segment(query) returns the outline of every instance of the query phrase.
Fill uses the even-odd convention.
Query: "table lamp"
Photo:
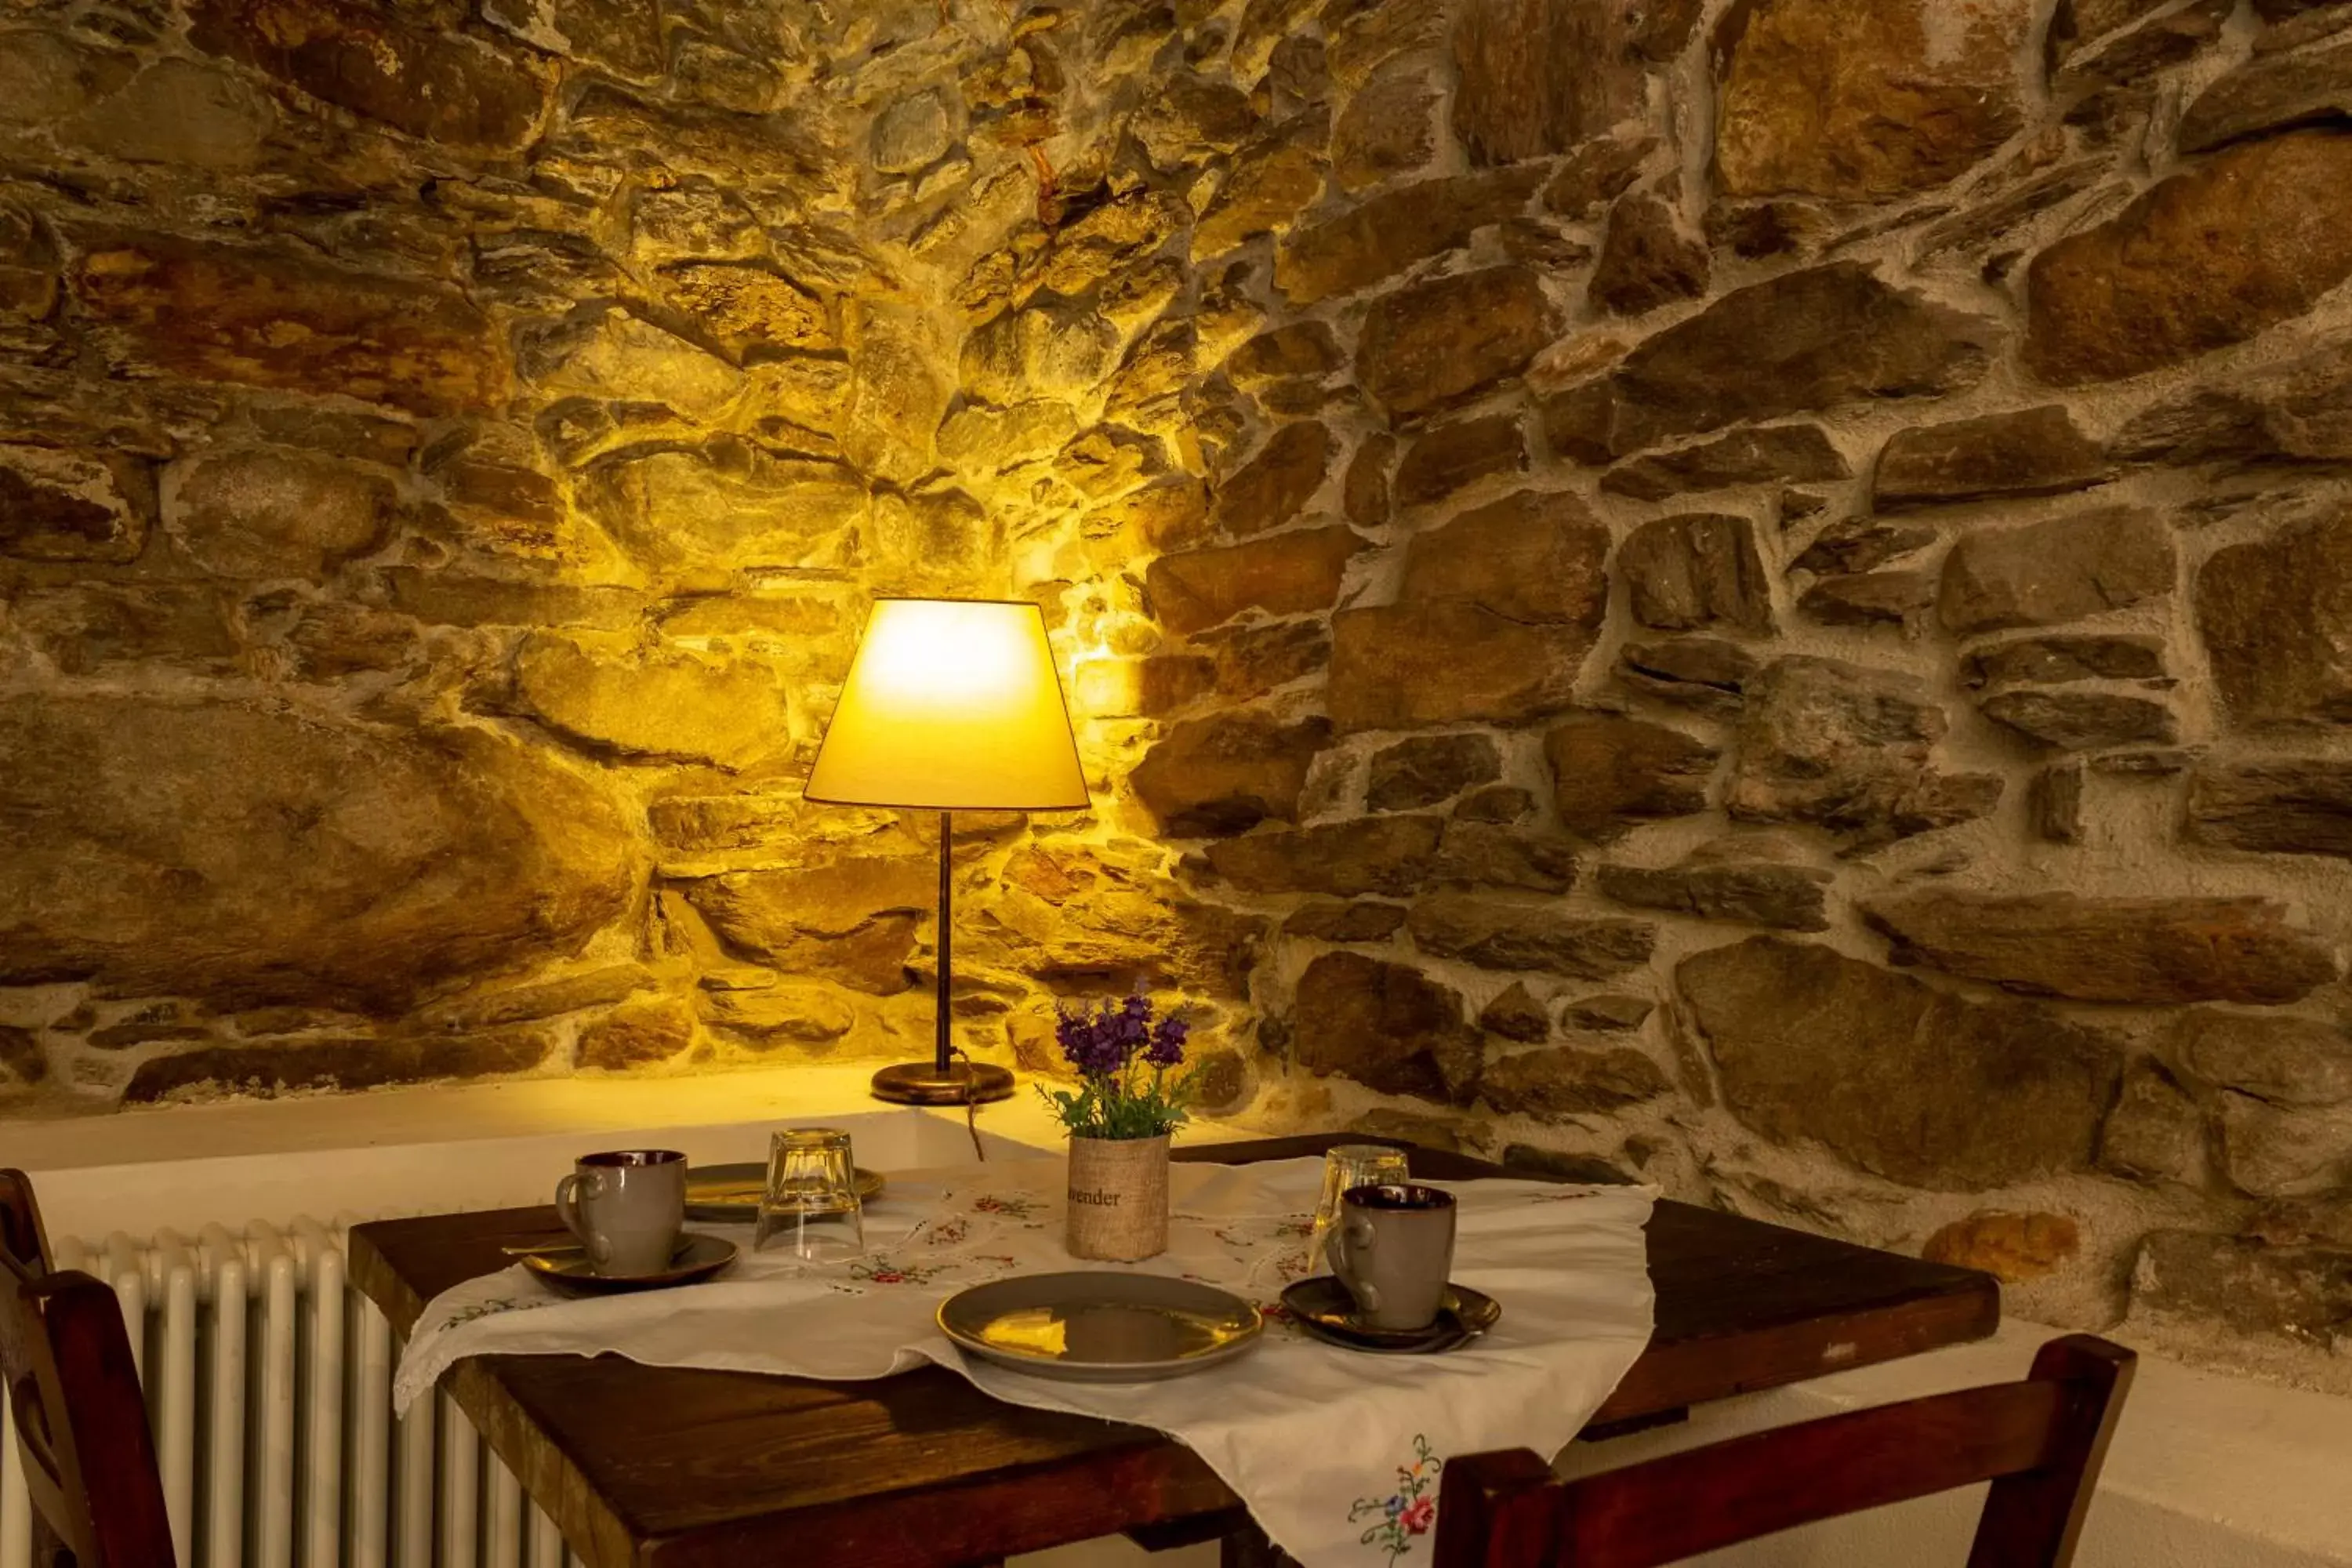
[[[1013,1075],[1001,1067],[952,1059],[950,1004],[952,917],[950,839],[954,810],[1075,810],[1089,804],[1087,788],[1040,607],[1025,602],[885,598],[874,606],[803,793],[813,802],[939,811],[936,1047],[932,1061],[889,1066],[874,1076],[871,1091],[882,1100],[919,1105],[978,1103],[1012,1094]]]

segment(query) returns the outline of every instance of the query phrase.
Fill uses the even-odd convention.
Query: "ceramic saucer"
[[[527,1268],[556,1289],[577,1294],[606,1294],[656,1289],[698,1282],[713,1277],[730,1266],[739,1253],[734,1243],[719,1237],[695,1233],[682,1233],[667,1268],[643,1275],[614,1275],[595,1272],[584,1247],[554,1246],[522,1253],[520,1259]]]
[[[1354,1300],[1337,1278],[1326,1275],[1297,1281],[1283,1292],[1281,1301],[1310,1334],[1344,1348],[1378,1353],[1436,1353],[1456,1349],[1479,1338],[1498,1320],[1502,1310],[1494,1299],[1461,1284],[1449,1283],[1435,1320],[1424,1329],[1410,1331],[1378,1330],[1359,1322]]]

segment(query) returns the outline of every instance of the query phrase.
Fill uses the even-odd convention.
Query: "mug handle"
[[[1376,1230],[1367,1220],[1349,1215],[1343,1207],[1327,1238],[1327,1254],[1334,1273],[1364,1313],[1381,1310],[1379,1293],[1368,1279],[1369,1255],[1376,1246]]]
[[[578,1198],[583,1186],[591,1199],[599,1194],[601,1177],[593,1172],[584,1175],[576,1173],[561,1177],[554,1197],[554,1206],[562,1224],[581,1242],[592,1259],[600,1264],[609,1261],[611,1247],[608,1240],[596,1235],[587,1225],[579,1208]]]

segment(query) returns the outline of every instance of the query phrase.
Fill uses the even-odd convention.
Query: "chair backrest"
[[[120,1303],[110,1288],[85,1273],[51,1268],[30,1181],[17,1171],[0,1172],[0,1373],[14,1415],[37,1523],[36,1562],[57,1568],[174,1568],[173,1552],[152,1434]]]
[[[1566,1482],[1528,1449],[1454,1458],[1443,1472],[1433,1568],[1652,1568],[1807,1523],[1989,1480],[1992,1483],[1969,1560],[1969,1568],[2064,1568],[2070,1562],[2133,1371],[2134,1352],[2094,1336],[2074,1334],[2044,1344],[2027,1380],[1936,1395],[1785,1426]]]
[[[0,1254],[16,1260],[20,1269],[37,1277],[48,1271],[49,1254],[44,1229],[30,1178],[20,1170],[0,1170]]]

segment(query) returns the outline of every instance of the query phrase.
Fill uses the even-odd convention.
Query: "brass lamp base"
[[[943,1071],[931,1062],[898,1064],[877,1071],[871,1081],[870,1093],[878,1100],[898,1104],[931,1106],[988,1103],[1012,1097],[1016,1084],[1013,1074],[1003,1068],[986,1063],[957,1062]]]

